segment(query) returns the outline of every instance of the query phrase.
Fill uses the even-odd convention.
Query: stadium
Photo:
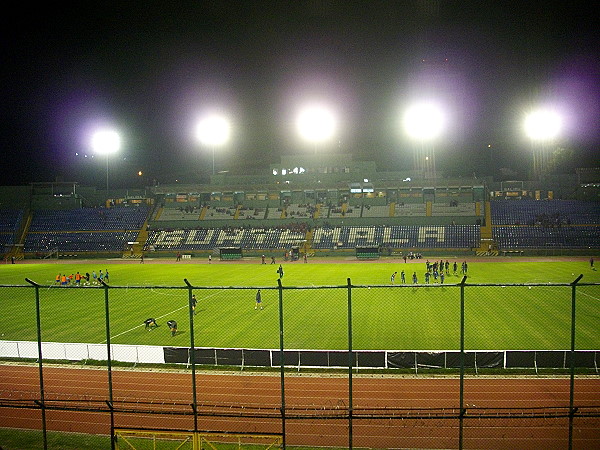
[[[29,418],[39,412],[38,395],[4,386],[2,404],[15,428],[38,428],[41,421],[50,429],[80,431],[68,424],[82,414],[97,414],[85,431],[114,436],[116,442],[156,440],[167,442],[241,442],[256,445],[283,445],[346,446],[347,436],[358,447],[418,446],[476,446],[492,438],[489,430],[511,429],[515,416],[526,415],[526,432],[536,435],[534,449],[545,435],[549,441],[565,439],[563,417],[573,407],[579,411],[571,426],[585,445],[593,444],[599,405],[595,404],[598,360],[598,275],[593,269],[600,217],[597,182],[578,183],[583,173],[595,177],[596,171],[581,171],[571,185],[552,186],[534,182],[495,183],[491,180],[429,179],[416,172],[378,174],[371,163],[350,162],[350,155],[320,156],[327,166],[311,166],[311,158],[286,158],[268,169],[269,177],[216,175],[210,185],[178,185],[108,191],[74,183],[34,183],[29,186],[2,188],[2,233],[5,250],[2,288],[7,318],[1,345],[3,361],[24,363],[22,376],[35,378],[35,360],[45,372],[77,377],[77,371],[95,367],[92,385],[104,385],[101,367],[110,359],[111,385],[105,393],[90,394],[63,387],[49,375],[43,385],[46,418]],[[442,377],[452,400],[399,401],[389,391],[374,403],[369,382],[375,376],[391,380],[390,390],[407,383],[439,384],[428,377]],[[161,392],[123,394],[122,368],[133,368],[151,384],[181,386],[175,400]],[[332,396],[313,400],[305,389],[298,399],[292,393],[302,373],[327,385],[335,378]],[[244,387],[260,373],[291,407],[282,416],[279,405]],[[468,389],[495,379],[507,379],[510,400],[499,402],[494,387],[482,397]],[[559,400],[516,406],[517,399],[542,389]],[[211,398],[233,377],[249,403],[234,394],[228,399]],[[252,315],[255,289],[262,289],[265,313],[258,324]],[[513,429],[498,445],[508,442],[527,448],[525,433]],[[424,437],[425,419],[446,431],[438,438]],[[181,404],[196,395],[204,397],[193,414]],[[578,375],[572,406],[568,396],[569,373]],[[161,325],[151,334],[141,325],[150,316]],[[168,318],[179,323],[176,337],[164,331]],[[571,319],[574,282],[578,313],[576,326]],[[486,432],[472,424],[483,419],[494,423]],[[187,300],[193,293],[199,300],[198,311],[192,311]],[[330,422],[336,425],[331,433],[312,433]],[[430,262],[441,266],[441,280],[429,268]],[[55,281],[56,272],[67,277],[67,287]],[[4,378],[9,383],[16,369],[10,364]],[[462,421],[465,437],[451,432]],[[114,411],[101,405],[110,394]],[[373,431],[389,421],[389,432]],[[286,273],[281,278],[275,270],[281,265]],[[162,379],[172,373],[181,380]],[[353,400],[364,405],[350,409]],[[320,189],[312,189],[318,176]]]
[[[102,3],[26,14],[7,38],[0,137],[5,155],[0,188],[0,299],[3,315],[0,343],[0,449],[343,449],[585,449],[600,448],[600,279],[596,261],[600,254],[600,169],[598,165],[598,98],[597,19],[578,4],[445,3],[438,0],[352,2],[267,0],[259,2],[164,2],[152,5]]]

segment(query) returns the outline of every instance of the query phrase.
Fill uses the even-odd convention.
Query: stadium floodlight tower
[[[334,114],[330,108],[319,104],[314,104],[303,107],[299,113],[296,122],[296,127],[299,134],[304,140],[314,144],[314,152],[317,153],[317,145],[332,138],[336,131],[336,119]]]
[[[559,113],[551,109],[539,109],[526,114],[524,122],[524,129],[527,136],[530,140],[533,157],[533,169],[534,177],[539,180],[547,170],[548,160],[548,151],[550,146],[559,135],[562,127],[562,119]]]
[[[106,155],[106,189],[108,192],[109,184],[109,157],[110,155],[119,151],[121,146],[121,139],[119,134],[117,131],[110,129],[103,129],[95,132],[92,136],[91,146],[94,152]]]
[[[215,149],[224,145],[230,140],[231,128],[230,121],[224,116],[216,114],[210,114],[203,118],[199,121],[196,130],[196,135],[200,143],[212,150],[212,174],[215,175]]]
[[[404,130],[409,137],[418,143],[417,149],[414,154],[414,169],[418,172],[422,173],[427,178],[436,178],[435,150],[435,142],[440,136],[445,128],[446,120],[441,107],[436,103],[429,101],[424,101],[412,105],[407,108],[403,116],[403,126]]]

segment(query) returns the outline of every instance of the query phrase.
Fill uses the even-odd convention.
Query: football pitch
[[[60,287],[53,284],[57,273],[110,272],[108,296],[111,343],[118,344],[172,346],[190,346],[189,291],[183,279],[189,281],[198,300],[194,321],[194,346],[199,347],[277,349],[280,344],[280,316],[277,265],[229,262],[175,263],[171,261],[123,262],[88,260],[72,263],[0,264],[0,295],[3,320],[1,340],[35,341],[37,337],[35,289],[28,287],[6,287],[10,285],[28,286],[25,277],[39,284],[41,337],[44,342],[74,342],[106,343],[105,289],[96,287]],[[357,350],[453,350],[460,349],[461,290],[458,286],[463,274],[453,274],[452,264],[443,284],[424,285],[425,259],[414,262],[387,262],[283,263],[282,293],[284,344],[285,349],[348,349],[348,277],[356,288],[351,290],[352,322],[352,347]],[[570,350],[572,287],[547,285],[573,282],[580,274],[584,275],[579,283],[600,283],[600,275],[583,259],[575,261],[529,261],[517,259],[469,262],[467,284],[464,290],[465,349],[470,350]],[[576,288],[576,350],[600,350],[600,284]],[[403,269],[409,284],[415,271],[419,280],[419,286],[402,285],[399,274]],[[165,323],[175,319],[179,324],[177,335],[172,337]],[[144,329],[143,320],[154,317],[159,326],[151,331]],[[255,309],[255,293],[262,287],[262,308]],[[389,278],[394,271],[399,271],[393,287]],[[495,284],[491,286],[472,286],[468,284]]]

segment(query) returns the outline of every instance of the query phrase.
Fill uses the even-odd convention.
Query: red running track
[[[353,403],[352,442],[354,447],[389,448],[459,448],[459,379],[355,375],[352,380]],[[463,422],[463,447],[494,449],[547,449],[568,448],[568,432],[569,378],[497,378],[469,377],[464,382],[465,418]],[[196,373],[198,430],[239,432],[260,434],[282,432],[281,408],[281,377],[277,375]],[[194,429],[194,417],[192,413],[192,378],[190,373],[157,371],[112,370],[112,377],[115,426],[119,428]],[[349,383],[347,377],[285,375],[286,443],[292,445],[348,447],[348,430]],[[108,372],[103,369],[44,367],[43,371],[46,406],[72,410],[46,410],[47,430],[110,434],[110,416],[108,412]],[[0,427],[41,429],[41,411],[14,407],[33,404],[33,400],[40,398],[38,366],[0,365]],[[578,414],[573,420],[573,449],[600,449],[600,378],[582,377],[575,380],[575,405],[579,407]]]

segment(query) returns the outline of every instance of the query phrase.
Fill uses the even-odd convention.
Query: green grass
[[[279,348],[279,315],[276,265],[223,263],[203,264],[105,264],[101,260],[71,264],[30,264],[0,265],[0,283],[24,285],[26,276],[45,287],[39,288],[42,341],[106,343],[104,289],[50,287],[57,272],[72,273],[109,268],[112,286],[124,286],[129,288],[109,289],[111,343],[123,344],[190,346],[190,327],[184,278],[195,286],[235,286],[235,289],[194,289],[199,302],[194,322],[195,345],[201,347]],[[283,285],[304,288],[283,290],[284,342],[285,348],[347,349],[347,277],[356,285],[372,285],[370,289],[363,287],[352,290],[353,344],[354,349],[443,350],[459,349],[460,335],[460,290],[454,284],[460,281],[460,276],[447,276],[445,287],[390,287],[389,280],[392,271],[405,269],[408,281],[415,270],[423,283],[424,262],[395,264],[386,262],[312,264],[286,263]],[[467,349],[527,349],[547,350],[570,349],[571,288],[551,286],[482,286],[465,288],[465,345]],[[600,283],[600,275],[585,262],[525,262],[511,260],[507,262],[470,263],[468,283],[570,283],[580,274],[585,274],[581,282]],[[37,340],[34,289],[0,287],[0,300],[4,319],[1,340]],[[576,348],[600,350],[600,286],[578,287]],[[255,287],[263,287],[264,310],[254,310]],[[151,332],[145,330],[141,322],[148,317],[155,317],[160,326]],[[172,338],[165,324],[168,319],[178,320],[179,334]],[[338,286],[321,289],[305,288],[313,286]],[[160,288],[179,285],[182,289]]]
[[[47,436],[48,448],[55,450],[86,450],[111,449],[110,437],[76,433],[67,433],[48,431]],[[43,435],[42,431],[32,430],[12,429],[0,428],[0,442],[3,450],[20,450],[24,449],[33,450],[44,448]],[[129,437],[127,441],[134,445],[137,450],[157,450],[192,449],[192,443],[183,443],[177,440],[166,440],[138,439]],[[235,450],[240,448],[238,444],[229,444],[210,442],[218,450]],[[264,449],[269,445],[243,445],[244,449],[257,450]],[[286,446],[295,450],[305,450],[318,449],[318,447],[292,447]],[[121,441],[121,448],[129,448],[127,444]],[[332,447],[326,447],[330,450],[337,450]]]

